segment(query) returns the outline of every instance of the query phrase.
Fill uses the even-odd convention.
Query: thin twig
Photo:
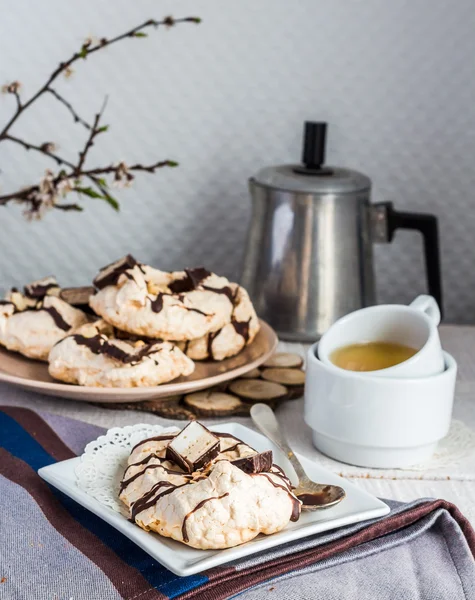
[[[132,165],[127,167],[127,171],[145,171],[150,173],[154,173],[157,168],[167,167],[174,167],[179,166],[177,162],[170,160],[164,160],[148,166],[139,164]],[[110,166],[108,167],[101,167],[93,169],[83,171],[82,174],[88,176],[93,175],[97,175],[115,173],[117,170],[117,166]]]
[[[16,99],[17,105],[17,110],[21,110],[22,106],[21,99],[18,91],[16,89],[13,93]]]
[[[72,115],[75,122],[79,123],[89,130],[91,129],[91,125],[81,118],[74,109],[72,105],[64,98],[53,88],[48,88],[46,91],[50,93],[67,108]]]
[[[14,193],[4,195],[0,196],[0,206],[5,206],[8,202],[19,199],[24,198],[26,199],[29,192],[32,192],[38,189],[38,186],[30,186]]]
[[[89,135],[85,145],[83,149],[79,154],[79,160],[75,170],[76,177],[80,176],[81,171],[83,166],[88,152],[93,145],[95,137],[101,133],[103,129],[99,127],[100,120],[106,107],[108,99],[106,95],[103,104],[100,110],[96,115]]]
[[[88,56],[123,39],[130,37],[134,37],[145,29],[151,27],[157,28],[161,25],[168,27],[180,23],[190,22],[199,23],[200,19],[193,17],[189,17],[178,19],[173,19],[170,16],[162,21],[158,21],[151,19],[136,27],[122,34],[108,40],[103,38],[95,45],[89,45],[84,44],[79,52],[75,52],[67,61],[60,63],[50,76],[46,82],[30,99],[23,104],[19,103],[16,111],[0,133],[0,141],[23,112],[41,96],[48,91],[52,83],[56,80],[58,76],[69,68],[73,64],[79,60],[84,59]]]
[[[58,165],[62,164],[74,168],[74,164],[53,152],[52,152],[47,149],[48,143],[46,143],[40,146],[30,143],[9,134],[4,137],[5,140],[10,141],[22,146],[27,150],[34,150],[40,153],[48,156],[56,161]]]

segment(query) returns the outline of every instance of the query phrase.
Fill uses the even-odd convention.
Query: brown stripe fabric
[[[27,431],[30,436],[42,446],[45,451],[57,461],[60,461],[72,458],[76,456],[70,448],[65,444],[48,424],[42,419],[40,415],[30,409],[18,407],[6,406],[0,406],[0,410],[15,420],[21,427]]]
[[[143,600],[163,600],[167,598],[150,585],[135,568],[131,567],[120,559],[117,555],[92,533],[81,525],[67,512],[45,484],[31,467],[5,450],[0,447],[0,474],[24,488],[38,504],[47,519],[58,532],[88,558],[97,565],[110,580],[122,597],[126,599],[139,598]],[[30,426],[33,421],[29,419]]]
[[[224,600],[257,584],[297,569],[301,569],[360,545],[409,526],[433,512],[439,509],[446,509],[457,522],[464,534],[472,554],[475,558],[475,532],[469,522],[462,514],[456,506],[444,500],[437,500],[423,503],[413,508],[377,522],[354,534],[315,548],[293,554],[242,570],[236,571],[231,568],[218,568],[205,572],[211,581],[198,589],[185,593],[179,600],[188,600],[204,598],[208,600]]]

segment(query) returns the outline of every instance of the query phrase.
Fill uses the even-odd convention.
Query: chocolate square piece
[[[90,296],[95,293],[94,287],[90,286],[84,286],[82,287],[63,288],[59,295],[60,298],[73,306],[87,306],[89,301]]]
[[[273,463],[273,458],[272,451],[267,451],[231,461],[232,464],[248,474],[255,474],[263,472],[269,472]]]
[[[115,285],[117,282],[121,274],[137,265],[138,263],[133,256],[127,255],[122,258],[102,268],[96,277],[93,282],[96,288],[100,290],[110,285]]]
[[[174,462],[186,471],[191,473],[203,467],[216,457],[220,450],[220,439],[216,436],[204,426],[197,421],[193,421],[177,435],[167,447],[166,458]]]

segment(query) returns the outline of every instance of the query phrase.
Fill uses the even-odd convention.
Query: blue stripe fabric
[[[180,577],[169,571],[151,557],[122,534],[98,517],[81,506],[64,494],[52,487],[52,491],[72,517],[95,535],[105,544],[115,552],[120,559],[138,570],[149,583],[162,594],[172,599],[188,591],[195,589],[209,580],[203,575]],[[43,448],[40,444],[11,417],[0,410],[0,445],[13,455],[25,462],[36,471],[40,468],[56,462]]]

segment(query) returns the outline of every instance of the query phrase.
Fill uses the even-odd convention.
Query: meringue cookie
[[[124,388],[154,386],[170,381],[181,375],[190,375],[194,369],[194,363],[180,351],[178,347],[168,342],[157,342],[145,343],[141,341],[134,342],[115,338],[113,328],[102,320],[92,324],[88,324],[76,330],[74,334],[66,337],[53,347],[49,355],[49,372],[51,376],[62,381],[86,386],[103,387],[119,387]]]
[[[206,467],[190,474],[184,472],[174,463],[166,458],[167,446],[176,434],[169,434],[143,441],[132,450],[121,485],[120,498],[129,508],[132,520],[146,531],[150,530],[200,549],[218,549],[230,547],[247,542],[261,533],[269,535],[281,530],[292,520],[299,520],[301,503],[292,493],[291,483],[279,467],[273,465],[269,471],[248,474],[233,464],[233,460],[258,453],[236,438],[227,434],[217,434],[221,442],[221,451]]]
[[[127,261],[120,261],[104,268],[94,281],[102,287],[90,299],[90,305],[94,311],[104,319],[119,329],[138,335],[167,340],[181,341],[199,338],[210,332],[215,332],[230,322],[233,309],[232,294],[228,280],[224,277],[220,277],[201,268],[187,270],[180,272],[165,272],[137,263],[131,267],[132,257]]]
[[[24,294],[13,288],[7,295],[6,300],[0,301],[0,344],[4,346],[9,350],[16,351],[30,358],[41,360],[47,360],[49,352],[54,345],[76,328],[87,322],[88,318],[84,312],[73,307],[56,296],[60,289],[53,277],[26,285]]]
[[[253,341],[260,328],[260,323],[246,289],[232,282],[229,286],[233,293],[233,309],[230,322],[217,331],[209,333],[200,338],[180,343],[179,347],[193,360],[213,360],[220,361],[237,354],[247,345]]]

